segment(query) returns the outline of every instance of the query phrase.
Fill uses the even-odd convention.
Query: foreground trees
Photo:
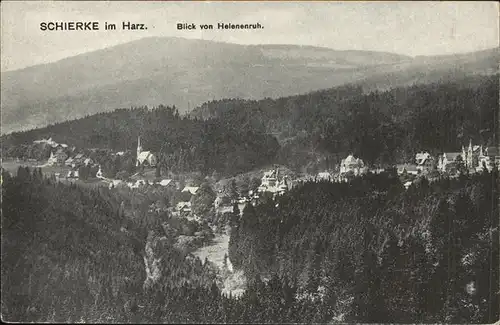
[[[334,304],[337,314],[345,307],[344,320],[355,322],[432,322],[475,323],[492,322],[498,319],[499,258],[498,225],[498,176],[496,172],[452,180],[444,179],[431,183],[424,181],[414,184],[405,192],[390,175],[368,175],[348,183],[307,183],[275,201],[244,209],[241,221],[232,231],[229,257],[235,267],[243,268],[248,275],[257,274],[291,279],[307,295],[323,295]]]
[[[130,212],[113,191],[69,186],[44,178],[39,170],[20,168],[16,177],[2,173],[2,315],[8,321],[166,322],[201,323],[233,322],[250,323],[277,322],[409,322],[490,323],[499,318],[498,174],[490,173],[431,182],[416,182],[406,191],[393,175],[367,175],[347,183],[307,183],[274,200],[270,199],[254,207],[248,204],[240,219],[237,205],[230,217],[231,232],[229,257],[235,268],[243,269],[248,280],[246,293],[237,298],[221,292],[221,285],[211,264],[202,262],[176,248],[174,224],[160,224],[158,217]],[[145,285],[146,272],[154,278]]]

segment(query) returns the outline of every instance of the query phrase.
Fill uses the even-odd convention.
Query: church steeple
[[[140,140],[140,136],[138,136],[137,152],[136,155],[136,166],[139,166],[139,157],[142,151],[142,148]]]
[[[470,138],[469,144],[467,158],[467,167],[470,168],[472,167],[473,161],[472,162],[473,156],[473,151],[472,142]]]
[[[137,151],[137,156],[140,156],[138,155],[142,152],[142,148],[140,140],[140,136],[138,136],[138,140]]]

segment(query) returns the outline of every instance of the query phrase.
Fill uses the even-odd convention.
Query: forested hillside
[[[348,183],[308,183],[291,191],[283,197],[254,207],[248,205],[243,212],[242,219],[234,225],[230,240],[229,255],[235,267],[244,269],[249,278],[258,273],[263,277],[276,276],[290,279],[297,287],[302,296],[321,301],[327,314],[347,322],[417,323],[490,323],[499,319],[499,245],[498,218],[499,180],[496,172],[455,179],[444,178],[429,184],[425,179],[405,190],[395,175],[386,174],[365,176]]]
[[[176,172],[197,171],[206,174],[217,172],[227,174],[234,174],[271,163],[278,149],[278,143],[273,137],[248,127],[230,123],[220,119],[212,119],[205,121],[180,117],[175,108],[161,106],[153,109],[143,108],[117,110],[110,113],[103,113],[26,132],[14,133],[2,137],[2,148],[4,157],[25,157],[27,151],[31,150],[34,140],[52,137],[57,143],[65,143],[80,150],[91,148],[109,149],[111,151],[123,151],[130,150],[135,153],[139,135],[144,149],[154,151],[160,158],[160,164],[163,169]]]
[[[363,94],[361,87],[347,86],[291,97],[276,99],[266,99],[258,101],[226,100],[206,103],[191,114],[199,118],[217,117],[229,123],[241,125],[249,125],[273,134],[281,141],[282,149],[278,156],[281,163],[300,166],[308,161],[329,158],[323,168],[336,164],[349,153],[353,153],[371,164],[389,164],[413,159],[415,152],[426,150],[433,154],[445,151],[456,151],[471,140],[476,143],[493,145],[499,104],[498,100],[499,74],[491,76],[482,76],[470,77],[451,82],[444,82],[392,89],[388,91]]]
[[[107,189],[91,190],[72,185],[68,186],[43,177],[38,169],[32,171],[21,167],[15,178],[2,172],[2,289],[3,293],[2,306],[3,321],[40,321],[73,322],[84,320],[94,322],[133,321],[131,311],[145,298],[141,295],[144,286],[148,286],[145,261],[154,258],[169,261],[161,266],[163,284],[173,290],[187,282],[200,287],[210,287],[216,276],[198,260],[185,258],[185,254],[174,249],[168,236],[163,240],[157,241],[163,232],[160,225],[162,220],[158,218],[148,218],[144,212],[137,219],[125,213],[116,195]]]
[[[493,145],[497,128],[499,103],[498,98],[499,74],[491,76],[477,76],[455,81],[399,88],[384,92],[363,93],[361,87],[345,86],[298,96],[250,101],[235,99],[208,102],[193,112],[190,118],[178,116],[176,109],[162,106],[152,109],[141,108],[103,113],[26,132],[14,133],[2,137],[2,150],[5,157],[28,157],[33,140],[51,137],[58,142],[81,148],[98,148],[116,150],[135,150],[139,134],[145,148],[161,155],[161,168],[165,171],[195,171],[208,174],[214,171],[228,175],[246,171],[271,163],[277,163],[297,169],[312,168],[312,172],[319,169],[334,168],[346,155],[353,153],[369,164],[386,165],[412,161],[416,152],[427,151],[434,155],[447,151],[457,151],[471,140],[474,144]],[[126,166],[134,162],[120,164]]]
[[[214,271],[210,265],[180,251],[173,244],[173,235],[160,226],[162,222],[172,223],[172,219],[151,218],[143,212],[136,218],[124,211],[115,192],[106,189],[92,190],[62,184],[42,177],[39,169],[33,170],[20,168],[15,178],[2,172],[2,310],[2,320],[10,322],[36,322],[141,323],[211,323],[314,322],[325,322],[328,315],[320,305],[296,299],[296,286],[288,280],[275,277],[266,284],[257,278],[249,283],[246,292],[238,298],[222,294],[217,284]]]

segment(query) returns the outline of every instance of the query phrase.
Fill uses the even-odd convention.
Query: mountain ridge
[[[369,51],[336,50],[322,47],[280,44],[248,45],[173,37],[149,37],[77,55],[54,62],[2,73],[2,133],[24,130],[119,108],[162,104],[175,105],[182,114],[208,101],[226,98],[261,99],[267,97],[275,98],[300,94],[368,80],[367,90],[401,85],[398,76],[393,76],[380,87],[369,78],[383,78],[387,72],[404,75],[406,69],[433,71],[435,63],[420,63],[414,68],[415,59],[399,54]],[[498,49],[493,49],[488,52],[484,52],[477,63],[472,62],[464,73],[498,71],[498,66],[492,66],[491,61],[498,58]],[[476,55],[470,54],[458,60],[470,61]],[[457,64],[455,59],[445,70],[453,69]]]
[[[93,53],[102,52],[106,51],[112,48],[117,48],[122,46],[135,44],[150,40],[156,40],[167,39],[187,41],[197,41],[209,43],[225,44],[248,47],[273,48],[286,48],[290,47],[304,49],[312,49],[330,51],[345,53],[350,52],[357,53],[355,52],[369,53],[384,54],[408,58],[414,58],[412,56],[393,52],[369,50],[342,50],[328,47],[312,45],[286,44],[244,44],[221,41],[208,40],[202,39],[196,39],[180,37],[150,36],[106,47],[93,50],[70,56],[49,62],[32,65],[2,72],[2,74],[8,74],[42,66],[57,63]]]

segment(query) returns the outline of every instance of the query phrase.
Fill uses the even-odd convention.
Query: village
[[[253,173],[253,177],[248,177],[235,181],[235,178],[209,182],[199,178],[195,179],[174,177],[168,178],[161,177],[157,171],[158,157],[152,151],[144,150],[139,136],[134,159],[136,172],[125,178],[115,179],[108,176],[102,169],[100,163],[65,144],[56,143],[52,138],[33,141],[36,144],[50,147],[50,156],[44,164],[37,167],[51,167],[49,175],[62,182],[75,182],[105,186],[111,189],[120,189],[127,188],[132,191],[144,191],[151,187],[164,189],[173,195],[168,209],[152,206],[151,210],[167,210],[173,215],[199,221],[199,217],[192,211],[192,197],[196,195],[202,183],[209,183],[215,195],[212,206],[219,213],[231,212],[236,203],[241,213],[246,204],[256,205],[262,197],[274,197],[282,195],[299,184],[312,181],[347,182],[351,179],[370,173],[379,173],[391,170],[395,170],[407,190],[417,179],[426,178],[431,181],[441,176],[456,177],[462,173],[479,173],[485,170],[500,169],[500,156],[498,148],[479,145],[473,145],[471,140],[467,147],[462,146],[461,151],[453,152],[446,152],[433,156],[427,152],[419,152],[415,154],[414,161],[384,168],[375,168],[367,166],[362,159],[350,154],[334,169],[321,171],[315,175],[294,173],[283,166],[272,166],[270,170]],[[127,152],[121,151],[112,154],[116,156],[123,156]]]

